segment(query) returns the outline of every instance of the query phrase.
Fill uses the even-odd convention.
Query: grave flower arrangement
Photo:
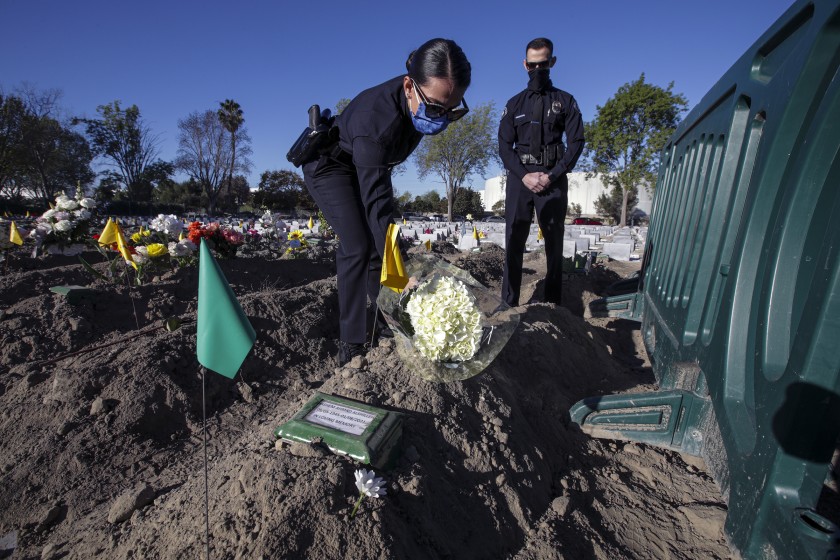
[[[62,193],[56,197],[54,207],[49,209],[40,217],[36,219],[35,226],[28,236],[36,242],[33,257],[43,250],[52,253],[79,254],[90,238],[91,220],[97,204],[92,198],[85,197],[82,187],[78,187],[75,197],[71,198]]]
[[[395,333],[398,354],[412,371],[428,381],[447,382],[467,379],[481,373],[495,358],[509,340],[518,323],[518,314],[508,306],[494,293],[487,289],[466,272],[431,254],[412,254],[412,260],[405,262],[405,271],[410,280],[401,293],[388,289],[381,290],[377,303],[386,321]]]
[[[208,242],[208,246],[218,254],[218,256],[225,258],[231,258],[235,257],[238,249],[245,241],[244,235],[227,226],[222,226],[218,222],[214,222],[204,225],[199,222],[192,222],[188,227],[187,237],[197,248],[202,238]]]
[[[300,230],[290,231],[287,237],[289,244],[285,252],[286,256],[293,259],[301,257],[306,252],[308,245],[304,233]]]

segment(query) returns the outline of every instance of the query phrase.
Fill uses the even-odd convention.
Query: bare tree
[[[235,133],[230,133],[222,123],[216,111],[208,110],[202,113],[194,112],[178,122],[179,134],[179,145],[175,166],[186,173],[198,183],[208,198],[208,211],[211,215],[215,212],[219,196],[230,168],[232,143],[230,135],[235,134],[235,142],[239,147],[239,156],[236,161],[233,172],[247,173],[252,164],[247,156],[251,154],[250,139],[245,129],[240,127]]]

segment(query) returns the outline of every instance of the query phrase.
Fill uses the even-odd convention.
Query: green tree
[[[636,187],[632,187],[624,191],[620,187],[614,186],[606,193],[602,193],[594,202],[595,208],[599,215],[606,216],[612,218],[615,223],[621,223],[622,217],[631,212],[638,202],[638,191]]]
[[[483,205],[480,193],[471,187],[466,187],[456,201],[453,208],[453,213],[465,216],[471,213],[474,217],[479,216],[483,213]]]
[[[237,132],[244,122],[243,111],[238,103],[231,99],[227,99],[220,103],[220,107],[217,112],[219,119],[223,127],[230,133],[230,165],[227,171],[227,193],[233,192],[233,179],[235,166],[236,152],[236,144]]]
[[[665,89],[645,82],[645,77],[642,73],[638,80],[622,85],[615,94],[603,106],[596,106],[596,118],[586,125],[586,146],[584,167],[588,178],[600,175],[604,183],[619,191],[622,198],[619,225],[626,225],[629,201],[642,185],[652,189],[655,184],[661,151],[678,124],[681,114],[688,109],[685,96],[673,92],[673,81]],[[602,196],[605,204],[614,199],[614,193]]]
[[[251,199],[251,191],[246,177],[242,175],[236,175],[230,183],[223,188],[220,198],[224,201],[225,207],[234,212],[238,211],[240,207],[250,203]]]
[[[160,184],[154,191],[154,201],[159,204],[171,206],[180,206],[183,212],[185,213],[191,210],[198,210],[201,205],[201,188],[199,184],[192,179],[181,182],[171,180]]]
[[[440,194],[436,190],[431,190],[422,195],[416,196],[412,206],[415,211],[421,213],[437,213],[440,206],[441,200]]]
[[[493,103],[487,103],[472,109],[467,116],[449,125],[445,131],[437,135],[425,137],[414,154],[418,175],[422,179],[431,173],[440,178],[446,187],[447,217],[451,220],[454,206],[463,188],[464,183],[470,175],[476,174],[483,177],[491,163],[498,161],[498,147],[496,133],[496,118]]]
[[[17,159],[17,176],[22,191],[41,201],[44,207],[60,193],[72,191],[77,184],[87,185],[95,176],[90,167],[93,155],[86,139],[49,116],[38,116],[28,112],[23,121],[23,133]]]
[[[291,212],[299,206],[306,188],[304,180],[297,172],[286,170],[276,170],[272,171],[265,171],[261,175],[257,190],[253,193],[253,202],[255,207],[276,211]]]
[[[135,105],[122,109],[119,99],[108,104],[97,107],[98,119],[73,118],[73,124],[82,124],[95,154],[104,158],[106,164],[112,167],[113,175],[125,189],[129,202],[149,201],[151,197],[151,183],[153,178],[148,175],[150,166],[158,162],[158,138],[152,134],[150,127],[143,121],[139,108]]]
[[[20,174],[21,170],[21,150],[23,138],[25,120],[27,113],[23,100],[16,96],[10,95],[4,96],[0,91],[0,194],[15,199],[19,199],[21,194]]]
[[[503,198],[494,203],[491,210],[495,215],[503,216],[505,212],[505,199]]]
[[[395,215],[401,215],[407,211],[412,210],[411,194],[407,191],[394,196],[394,200],[395,204],[394,211]]]

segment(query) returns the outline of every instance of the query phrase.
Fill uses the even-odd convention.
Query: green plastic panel
[[[663,443],[625,429],[624,436],[703,456],[729,504],[725,529],[731,544],[745,558],[824,559],[835,553],[837,526],[820,502],[840,433],[840,122],[840,0],[796,1],[769,30],[741,57],[682,122],[662,154],[640,293],[642,333],[659,386],[664,395],[690,394],[696,412],[681,428],[700,438],[661,437]],[[601,398],[589,408],[621,407],[632,395]],[[598,416],[579,412],[587,407],[584,400],[573,408],[583,426]]]

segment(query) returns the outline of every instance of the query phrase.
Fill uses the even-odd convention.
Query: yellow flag
[[[14,221],[12,221],[10,231],[10,242],[19,245],[19,246],[23,244],[23,240],[17,227]]]
[[[408,277],[406,276],[401,255],[399,249],[398,234],[399,236],[399,228],[393,223],[389,224],[386,236],[382,267],[380,279],[380,283],[396,292],[401,292],[408,282]]]
[[[543,239],[543,234],[541,228],[538,228],[537,241],[538,239],[538,241]]]
[[[432,243],[430,239],[428,239],[424,242],[425,248],[426,246],[427,251],[431,251],[432,247]]]
[[[404,226],[405,225],[407,224],[407,223],[405,218],[404,217],[402,221]]]
[[[100,245],[109,245],[117,242],[117,225],[109,218],[104,228],[99,237],[98,241]]]
[[[473,238],[478,241],[479,237],[476,227],[474,225],[473,230]]]
[[[314,225],[313,219],[314,218],[310,217],[308,223],[308,227],[311,231],[313,229]]]
[[[182,241],[185,237],[182,231],[180,234],[179,232],[179,241]]]
[[[118,247],[119,251],[125,260],[127,262],[137,269],[138,267],[133,258],[128,248],[128,245],[124,235],[119,225],[115,225],[116,233],[116,240]]]
[[[55,207],[53,203],[49,202],[48,203],[50,209],[54,209]]]
[[[30,212],[27,210],[25,215],[27,218],[30,217]]]

